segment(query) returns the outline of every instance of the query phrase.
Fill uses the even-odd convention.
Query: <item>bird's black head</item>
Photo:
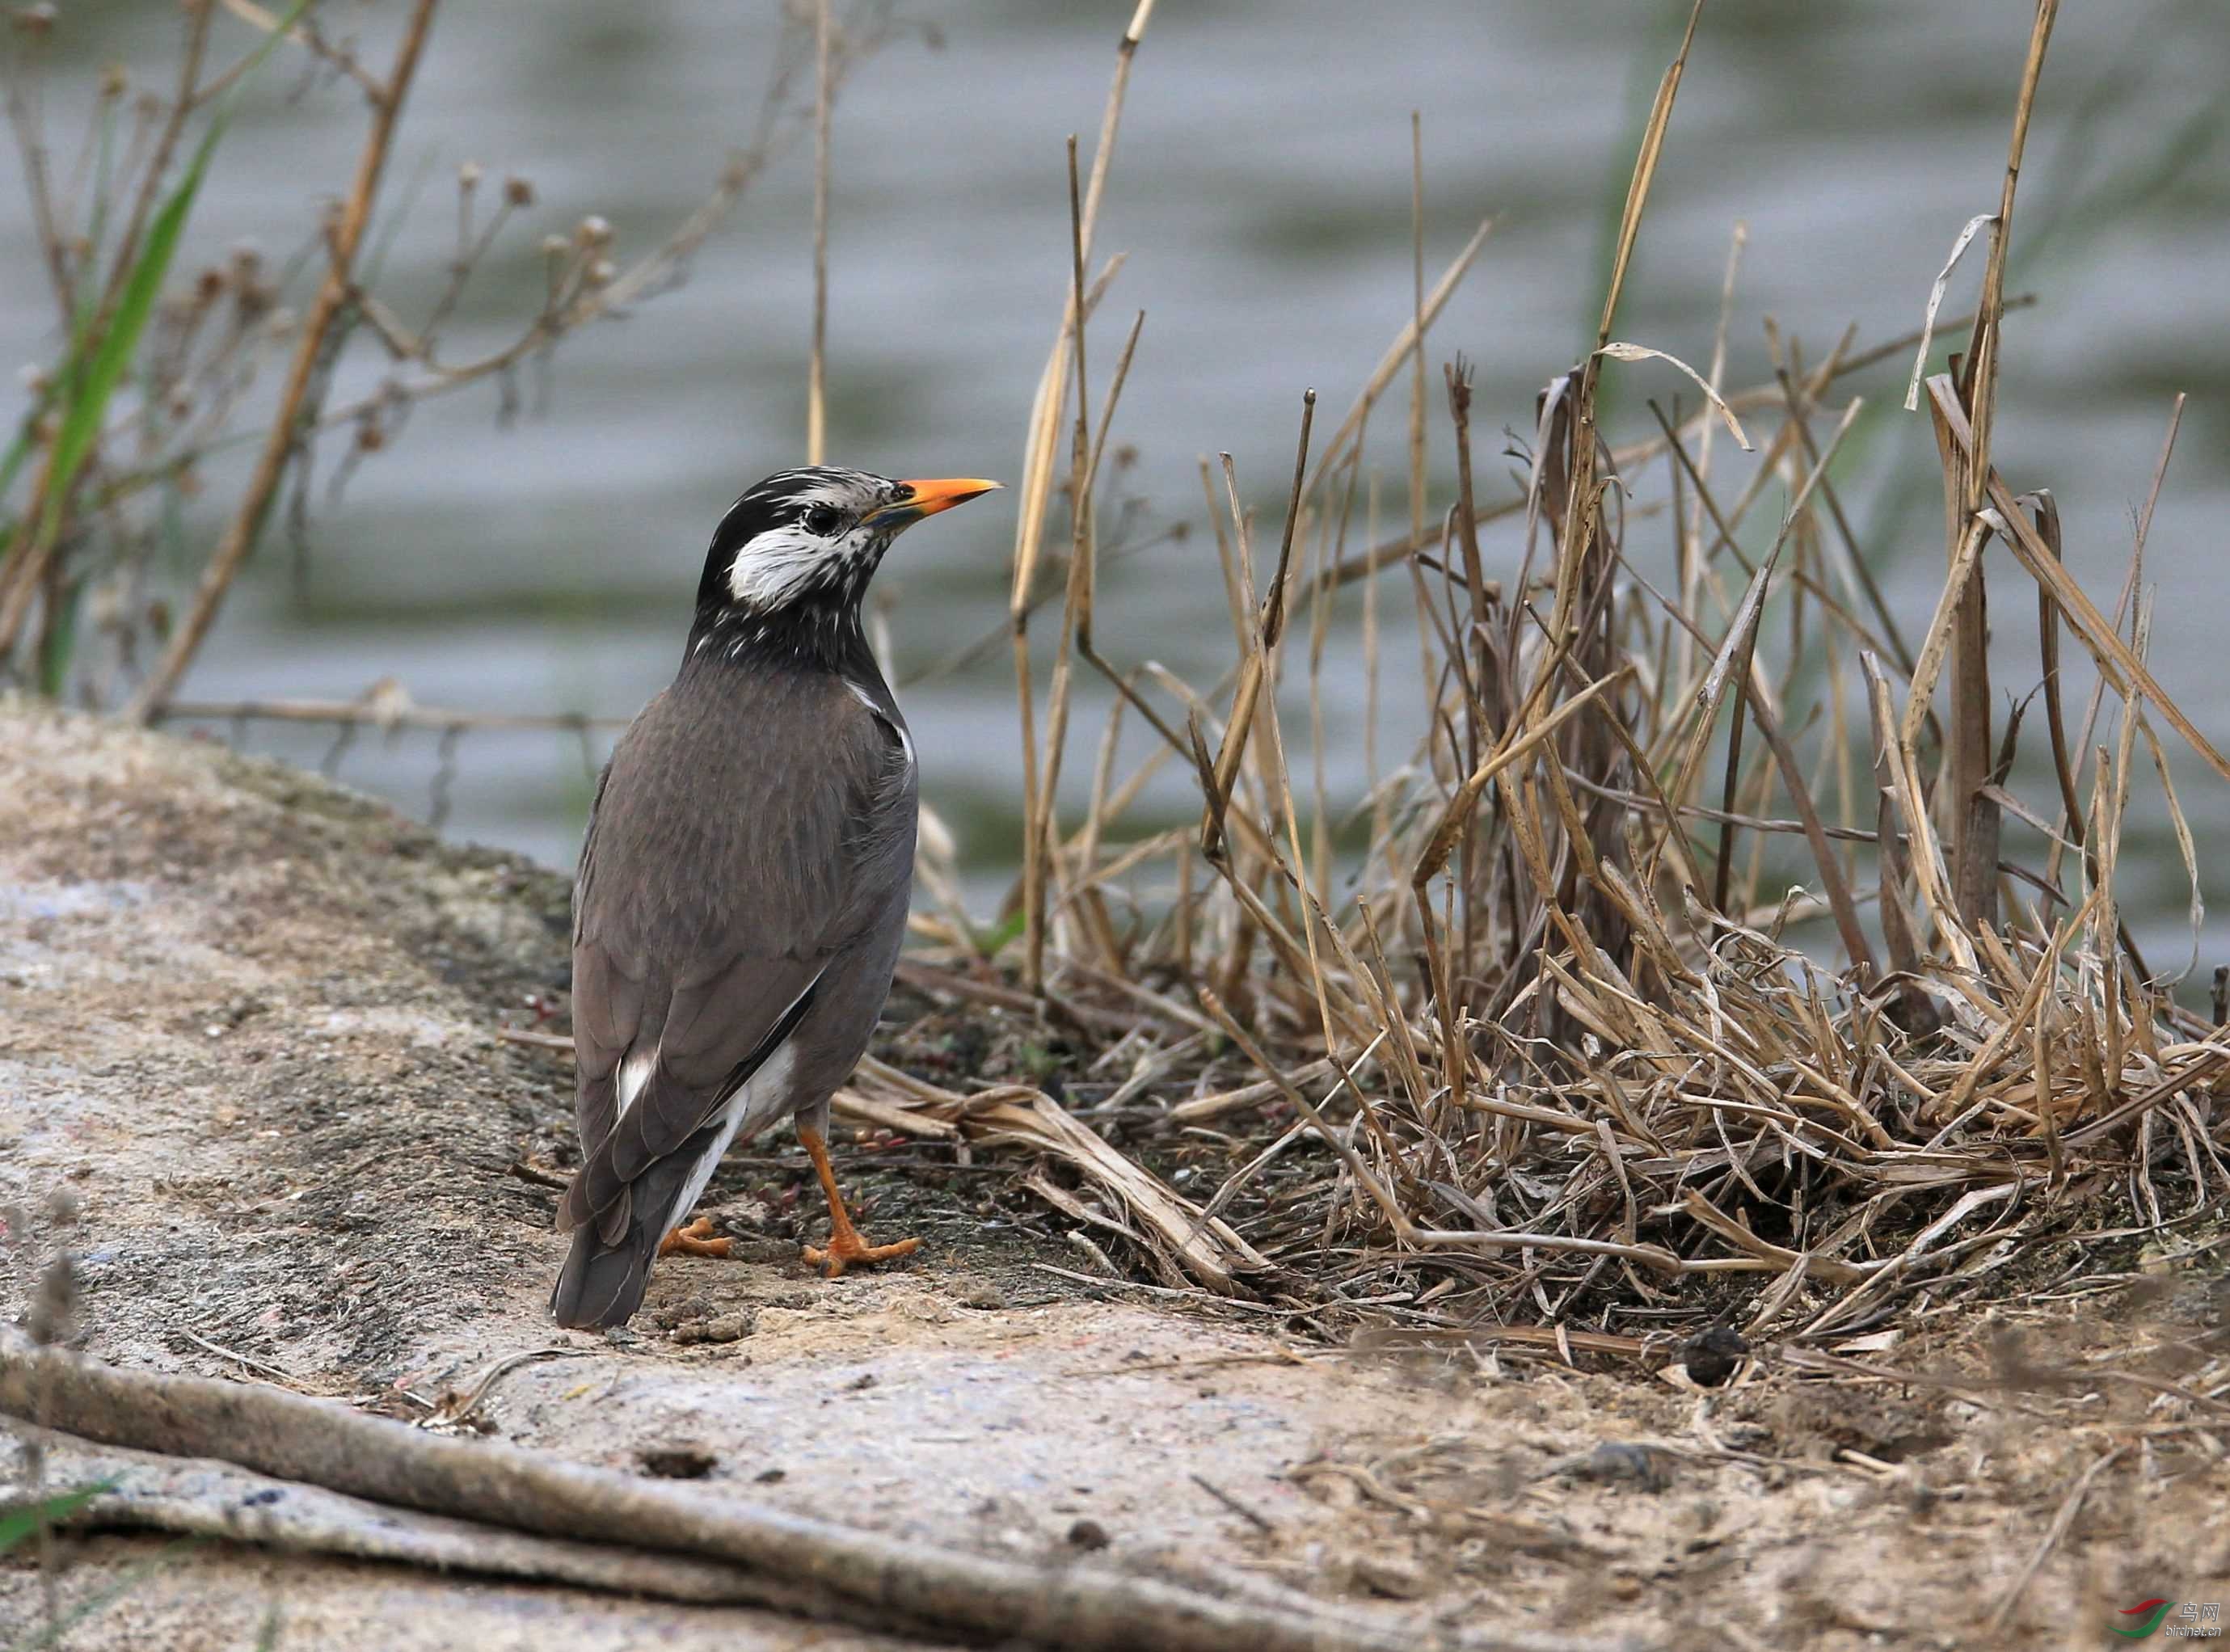
[[[998,487],[996,482],[970,479],[899,481],[839,468],[813,467],[777,473],[740,496],[714,532],[700,583],[689,655],[719,653],[731,659],[765,652],[837,661],[860,646],[860,606],[867,584],[895,536],[912,523]]]

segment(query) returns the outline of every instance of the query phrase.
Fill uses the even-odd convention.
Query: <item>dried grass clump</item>
[[[1047,365],[1024,463],[1012,627],[1029,785],[1015,991],[995,985],[963,920],[918,925],[947,953],[915,974],[964,997],[1015,998],[1071,1024],[1111,1093],[995,1106],[1084,1172],[1083,1214],[1138,1242],[1169,1279],[1452,1328],[1537,1321],[1607,1351],[1719,1321],[1793,1339],[1847,1337],[1955,1294],[2037,1284],[2040,1268],[2082,1266],[2088,1244],[2172,1224],[2230,1192],[2216,1083],[2230,1039],[2178,1008],[2121,926],[2114,878],[2138,741],[2168,782],[2155,724],[2165,721],[2226,778],[2228,766],[2148,672],[2136,568],[2110,621],[2062,567],[2050,494],[2014,495],[1991,460],[2007,244],[2020,158],[2055,7],[2039,6],[1979,306],[1950,371],[1915,379],[1940,440],[1948,575],[1926,633],[1911,647],[1873,579],[1829,473],[1859,403],[1834,404],[1846,374],[1930,344],[1924,334],[1859,355],[1848,335],[1816,366],[1776,340],[1774,384],[1724,393],[1725,322],[1707,372],[1614,338],[1619,299],[1688,52],[1665,74],[1631,184],[1594,352],[1542,391],[1519,496],[1494,500],[1473,468],[1470,381],[1460,360],[1442,374],[1460,496],[1437,526],[1425,519],[1426,328],[1479,248],[1476,239],[1428,300],[1420,256],[1415,314],[1328,444],[1312,453],[1312,392],[1274,558],[1261,555],[1228,455],[1209,494],[1238,656],[1223,681],[1202,689],[1095,635],[1093,495],[1131,347],[1093,408],[1083,329],[1113,273],[1088,281],[1093,225],[1130,62],[1151,5],[1133,19],[1087,188],[1075,188],[1070,317]],[[1334,604],[1358,584],[1374,731],[1385,615],[1414,602],[1429,716],[1407,765],[1374,788],[1359,848],[1325,796],[1322,683]],[[1995,545],[2036,587],[2056,795],[2026,802],[2008,790],[2021,718],[1994,738],[1984,614]],[[1411,532],[1353,553],[1368,421],[1408,370]],[[1618,448],[1597,425],[1604,364],[1669,361],[1705,395]],[[1064,822],[1054,803],[1080,661],[1117,689],[1084,818]],[[1030,624],[1064,446],[1070,532],[1064,617],[1047,671]],[[1199,828],[1128,835],[1124,821],[1151,774],[1173,761],[1196,779]],[[1221,1186],[1193,1203],[1107,1165],[1080,1117],[1159,1171],[1220,1163]],[[1663,466],[1673,565],[1654,569],[1635,542],[1627,484]],[[870,1072],[865,1107],[926,1107],[980,1134],[971,1104]],[[2056,668],[2064,629],[2096,667],[2099,690],[2072,731]],[[1738,532],[1769,488],[1790,501],[1764,555],[1746,557]],[[1118,777],[1118,730],[1133,715],[1157,736],[1145,763]],[[1305,670],[1311,732],[1288,729]],[[1776,876],[1801,841],[1805,888]],[[2195,856],[2171,788],[2168,801],[2196,887]],[[1731,478],[1722,437],[1756,456]]]

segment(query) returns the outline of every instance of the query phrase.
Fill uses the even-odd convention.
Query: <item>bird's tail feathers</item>
[[[651,1224],[638,1221],[614,1244],[605,1243],[593,1221],[574,1228],[572,1244],[552,1292],[550,1312],[562,1327],[598,1329],[623,1325],[641,1306],[662,1235]]]

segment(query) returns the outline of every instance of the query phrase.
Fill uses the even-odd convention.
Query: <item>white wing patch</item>
[[[744,1126],[755,1133],[782,1112],[789,1099],[790,1077],[795,1064],[794,1036],[781,1045],[724,1105],[718,1117],[719,1136],[696,1164],[667,1217],[661,1233],[683,1224],[704,1192],[729,1146]]]
[[[790,1078],[796,1064],[795,1029],[765,1059],[750,1078],[728,1098],[715,1118],[719,1134],[695,1165],[667,1218],[662,1233],[683,1223],[710,1182],[728,1147],[741,1131],[747,1138],[782,1117],[790,1108]],[[822,978],[818,973],[784,1010],[785,1020]]]
[[[649,1050],[631,1055],[622,1062],[616,1079],[617,1116],[623,1118],[641,1094],[658,1061],[659,1050],[654,1047]]]
[[[847,679],[847,686],[855,698],[898,737],[903,750],[907,767],[910,771],[918,767],[914,747],[908,731],[901,725],[893,721],[870,695],[858,685]]]

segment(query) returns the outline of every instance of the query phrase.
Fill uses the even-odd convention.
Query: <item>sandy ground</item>
[[[853,1148],[841,1172],[869,1192],[870,1233],[925,1232],[924,1254],[899,1268],[825,1282],[795,1260],[803,1162],[786,1134],[737,1156],[706,1201],[742,1242],[743,1260],[666,1263],[632,1334],[557,1333],[543,1307],[562,1246],[549,1223],[571,1132],[566,1071],[495,1033],[564,1003],[564,883],[510,856],[441,845],[423,829],[312,776],[199,746],[0,704],[0,1302],[12,1317],[55,1247],[75,1257],[77,1345],[120,1365],[288,1385],[419,1420],[500,1369],[472,1413],[496,1437],[626,1473],[685,1474],[738,1499],[1047,1564],[1120,1566],[1229,1590],[1332,1599],[1400,1627],[1611,1645],[2098,1647],[2124,1604],[2230,1595],[2229,1406],[2162,1391],[2224,1354],[2230,1298],[2220,1268],[1917,1333],[1883,1358],[1930,1382],[1804,1377],[1767,1360],[1723,1390],[1698,1391],[1675,1371],[1571,1369],[1542,1350],[1330,1348],[1299,1336],[1274,1307],[1212,1305],[1048,1272],[1080,1256],[1015,1224],[983,1189],[1022,1160],[900,1176]],[[735,1606],[665,1604],[570,1587],[113,1533],[68,1544],[63,1608],[129,1586],[69,1632],[65,1647],[215,1649],[280,1648],[888,1648],[908,1644]],[[0,1562],[0,1646],[43,1619],[42,1575],[22,1558]],[[2166,1351],[2132,1380],[2079,1376],[2135,1339]],[[2009,1327],[2054,1361],[2053,1378],[2007,1377]],[[0,1476],[14,1477],[22,1441],[0,1424]]]

